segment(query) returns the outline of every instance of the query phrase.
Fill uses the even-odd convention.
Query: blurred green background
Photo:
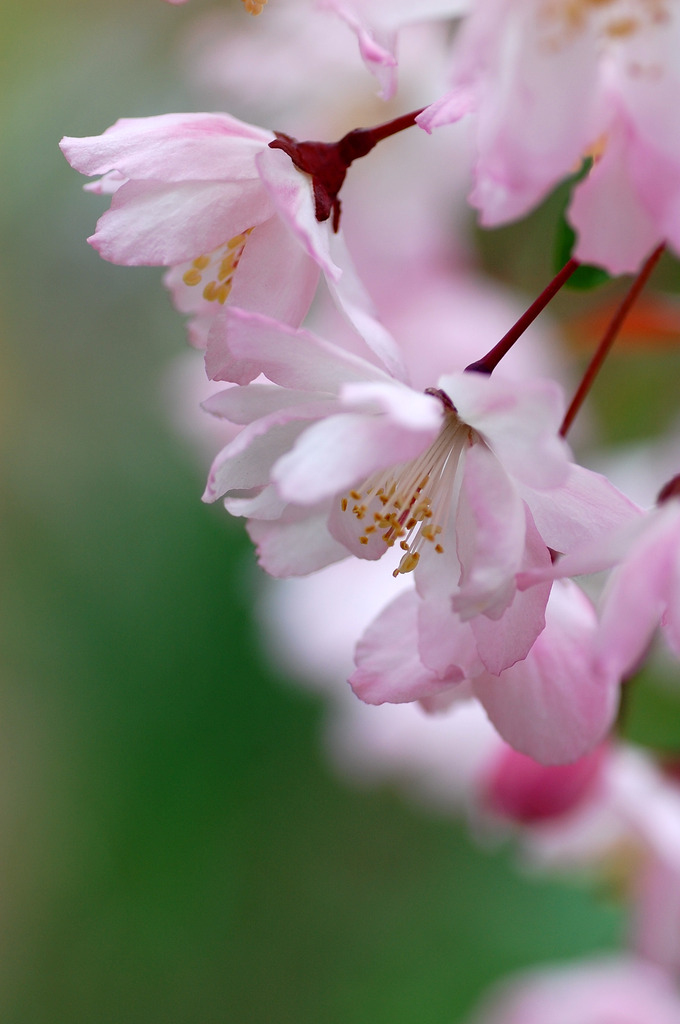
[[[181,32],[201,4],[176,9],[157,0],[1,0],[2,218],[0,437],[2,449],[0,672],[0,1021],[4,1024],[218,1024],[394,1024],[459,1022],[488,981],[514,967],[612,946],[621,927],[617,910],[582,890],[522,878],[506,853],[480,854],[457,826],[408,806],[392,791],[351,791],[331,776],[318,741],[321,704],[273,675],[249,609],[260,584],[248,540],[221,510],[201,505],[202,471],[167,426],[159,392],[165,366],[185,345],[182,325],[159,286],[160,272],[112,267],[85,243],[103,202],[81,192],[81,182],[56,149],[61,134],[97,134],[118,117],[191,108],[176,58]]]

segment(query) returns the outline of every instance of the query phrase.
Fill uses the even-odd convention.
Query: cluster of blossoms
[[[89,241],[105,259],[124,265],[162,265],[173,303],[188,319],[189,340],[202,354],[211,391],[202,408],[224,425],[224,446],[211,463],[204,498],[245,519],[262,567],[273,577],[302,577],[279,585],[267,608],[295,669],[330,689],[330,743],[344,770],[398,778],[413,791],[468,817],[479,835],[513,828],[526,860],[545,869],[582,868],[599,875],[629,850],[630,958],[522,980],[481,1010],[486,1024],[680,1022],[680,1003],[668,978],[680,970],[680,788],[656,761],[614,737],[622,685],[637,671],[659,626],[674,657],[680,657],[680,466],[656,481],[657,495],[637,504],[605,476],[576,462],[565,438],[593,377],[663,249],[680,252],[680,134],[677,129],[679,10],[674,0],[428,0],[288,0],[267,6],[270,28],[248,27],[265,66],[284,32],[292,56],[280,86],[298,97],[322,46],[332,46],[336,94],[357,97],[369,80],[347,41],[349,28],[385,102],[397,95],[407,112],[351,131],[326,112],[328,142],[303,141],[217,112],[122,119],[97,137],[63,139],[62,150],[74,169],[98,179],[86,188],[112,198]],[[523,217],[567,178],[573,182],[567,220],[576,237],[570,260],[527,311],[475,268],[465,216],[465,193],[486,227]],[[529,326],[565,282],[585,264],[636,276],[567,412],[564,391],[570,384],[549,324]],[[214,68],[214,90],[229,82],[216,52],[237,64],[241,38],[210,35],[203,42],[202,65]],[[572,578],[611,572],[599,596]],[[318,130],[319,112],[311,96],[307,112],[310,135]],[[266,3],[244,0],[247,11],[258,15]]]

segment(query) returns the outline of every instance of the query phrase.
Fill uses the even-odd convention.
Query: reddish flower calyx
[[[297,168],[310,176],[312,180],[316,220],[322,222],[327,220],[332,216],[333,231],[337,232],[339,226],[341,207],[338,195],[351,160],[345,161],[341,152],[341,142],[327,143],[310,141],[300,142],[284,133],[276,132],[276,139],[269,144],[270,148],[283,150],[291,159]]]
[[[680,497],[680,474],[676,475],[663,486],[658,495],[656,503],[660,505],[671,499]]]
[[[338,232],[341,210],[341,205],[338,195],[344,181],[347,169],[353,161],[368,154],[378,142],[415,124],[415,119],[422,111],[418,110],[373,128],[361,128],[350,131],[337,142],[299,141],[285,133],[275,132],[276,139],[269,143],[270,148],[280,149],[286,153],[297,168],[312,178],[316,218],[320,223],[332,217],[333,232]]]

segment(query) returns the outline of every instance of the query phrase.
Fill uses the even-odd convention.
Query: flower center
[[[439,539],[447,524],[460,456],[465,446],[474,440],[473,431],[459,419],[447,398],[444,424],[438,437],[426,451],[414,460],[373,474],[361,487],[354,489],[341,499],[341,510],[354,516],[361,529],[359,543],[366,545],[377,535],[389,548],[398,543],[404,553],[393,576],[413,571],[418,564],[422,549],[429,545],[438,555],[445,551]]]
[[[187,286],[194,287],[203,284],[203,298],[210,302],[225,303],[232,289],[234,274],[242,257],[248,237],[254,228],[250,227],[240,234],[233,237],[226,243],[211,253],[196,257],[181,278]]]
[[[669,17],[666,0],[546,0],[540,12],[548,32],[548,43],[556,48],[570,37],[594,27],[602,38],[615,40],[626,39],[648,26],[665,24]]]

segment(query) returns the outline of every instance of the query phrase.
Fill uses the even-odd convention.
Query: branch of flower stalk
[[[313,182],[316,218],[320,223],[333,216],[332,225],[335,233],[339,228],[341,205],[338,196],[348,168],[354,160],[367,155],[377,143],[414,125],[417,117],[422,112],[422,108],[371,128],[360,128],[352,130],[336,142],[299,141],[281,132],[275,132],[277,138],[269,144],[270,148],[280,149],[286,153],[298,169],[310,175]]]
[[[627,316],[642,290],[663,252],[666,245],[661,244],[653,252],[645,263],[629,289],[606,330],[585,372],[582,380],[565,415],[560,431],[560,436],[565,437],[590,390],[598,373],[616,338]]]
[[[552,299],[580,265],[578,261],[572,258],[564,266],[507,333],[485,356],[467,366],[466,371],[477,372],[491,374],[500,361],[510,350],[514,344]]]

